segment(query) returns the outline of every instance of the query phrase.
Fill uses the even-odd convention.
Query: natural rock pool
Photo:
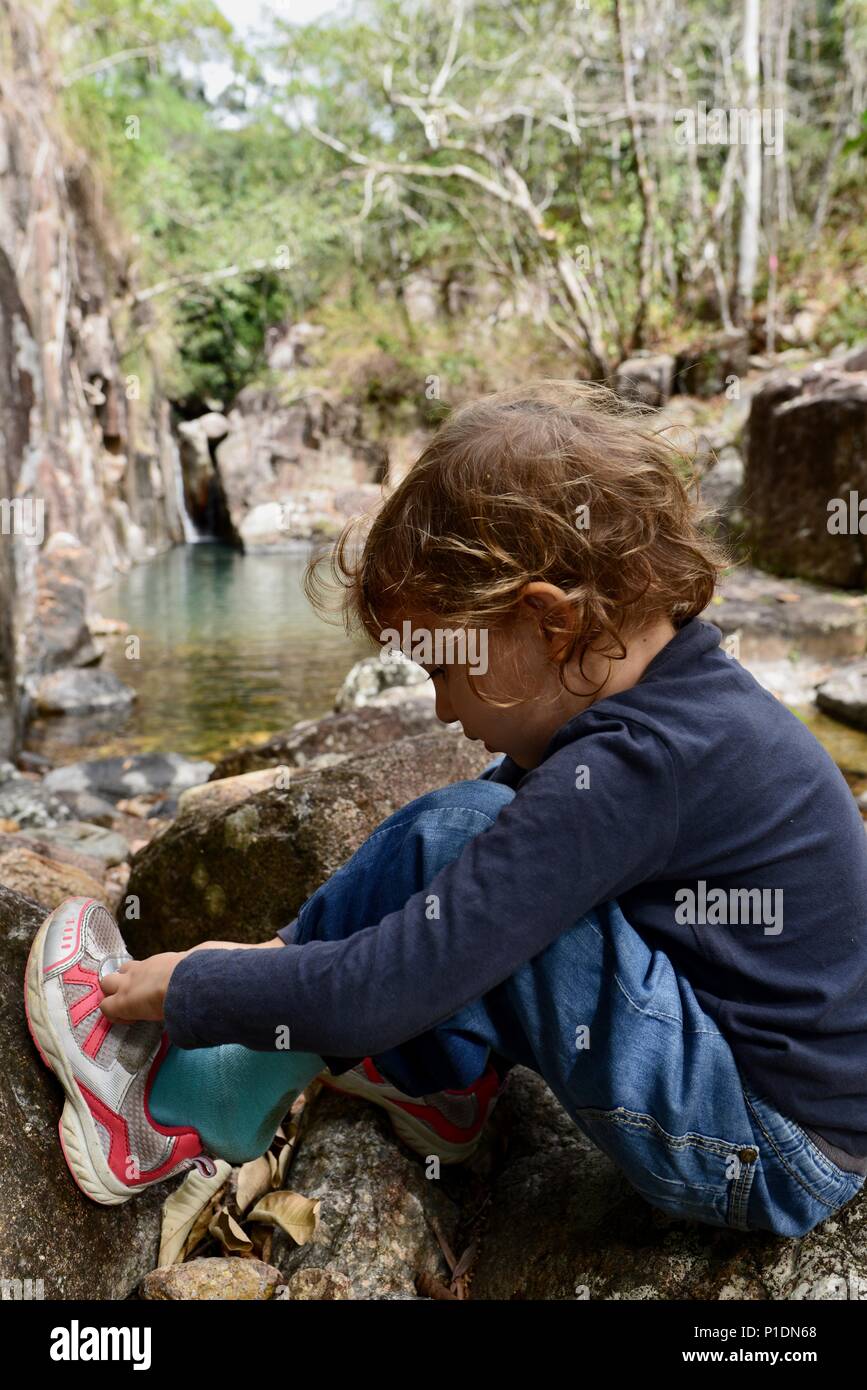
[[[312,548],[302,541],[289,552],[247,556],[215,543],[183,546],[133,569],[110,588],[95,594],[94,607],[105,617],[122,619],[141,643],[138,660],[126,657],[127,637],[99,637],[106,650],[102,666],[136,689],[138,698],[128,714],[41,720],[29,730],[28,746],[61,764],[78,758],[147,751],[172,751],[212,759],[238,744],[247,743],[328,711],[345,674],[356,660],[373,650],[364,637],[348,639],[341,625],[324,623],[311,608],[302,590],[303,572]]]

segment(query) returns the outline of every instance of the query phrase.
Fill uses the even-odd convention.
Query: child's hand
[[[119,971],[105,976],[100,985],[105,996],[99,1006],[104,1016],[112,1022],[161,1021],[164,1017],[164,1002],[172,972],[187,952],[169,952],[158,954],[141,961],[126,961]]]

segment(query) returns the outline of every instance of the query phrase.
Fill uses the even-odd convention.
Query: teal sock
[[[208,1048],[182,1049],[171,1044],[156,1073],[149,1100],[151,1115],[161,1124],[171,1126],[191,1126],[199,1132],[206,1151],[235,1165],[262,1155],[269,1148],[277,1128],[297,1096],[326,1065],[319,1055],[290,1051],[255,1051],[233,1043]]]

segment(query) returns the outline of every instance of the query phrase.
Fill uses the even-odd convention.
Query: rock
[[[0,818],[16,821],[22,827],[48,827],[71,818],[70,810],[60,798],[52,793],[45,783],[22,777],[17,777],[0,784]]]
[[[79,896],[103,898],[103,883],[78,867],[40,855],[23,846],[8,848],[9,840],[4,838],[0,854],[0,883],[13,892],[32,899],[51,911],[67,897]]]
[[[352,1299],[352,1282],[349,1277],[328,1267],[301,1269],[290,1277],[277,1294],[278,1299],[291,1301],[343,1301]]]
[[[746,331],[737,330],[733,332],[721,332],[696,341],[678,352],[675,362],[675,377],[674,390],[692,396],[708,397],[722,394],[734,379],[741,380],[749,372],[749,337]]]
[[[104,195],[95,166],[62,130],[60,89],[50,73],[54,61],[41,7],[17,3],[4,6],[4,100],[0,114],[0,451],[0,498],[17,505],[16,525],[0,547],[0,755],[16,750],[23,722],[18,697],[28,679],[64,666],[86,666],[100,658],[86,621],[87,595],[136,560],[148,558],[184,537],[178,500],[179,467],[169,428],[169,405],[152,383],[158,378],[144,332],[140,376],[128,377],[111,315],[132,293],[129,253],[104,218]],[[135,409],[128,407],[127,390],[134,379],[138,388]]]
[[[358,706],[314,720],[301,721],[286,733],[276,735],[265,743],[241,748],[229,754],[219,762],[211,775],[211,781],[267,768],[282,766],[289,768],[316,768],[333,764],[340,759],[378,747],[389,745],[397,739],[426,732],[446,731],[448,727],[437,722],[434,700],[403,699],[389,706],[372,705]],[[417,690],[419,686],[394,688],[400,691]]]
[[[105,869],[124,862],[128,858],[129,847],[125,839],[120,834],[93,824],[74,820],[70,820],[57,827],[46,828],[39,832],[39,839],[44,843],[58,846],[87,856]]]
[[[390,1295],[416,1296],[416,1279],[421,1273],[447,1280],[448,1270],[432,1227],[436,1223],[448,1241],[452,1238],[459,1208],[449,1192],[461,1187],[464,1176],[442,1168],[443,1179],[426,1178],[424,1161],[405,1150],[394,1137],[388,1121],[377,1108],[324,1089],[313,1104],[291,1171],[291,1189],[320,1200],[319,1223],[315,1239],[300,1248],[276,1229],[271,1258],[287,1280],[285,1298],[377,1299]]]
[[[141,794],[160,793],[173,796],[190,786],[206,781],[213,770],[214,764],[203,760],[191,760],[177,754],[150,754],[111,757],[68,764],[55,769],[46,776],[44,784],[48,791],[60,794],[88,792],[115,802]]]
[[[388,460],[384,446],[364,438],[361,410],[349,402],[332,401],[320,392],[311,392],[287,404],[277,393],[250,388],[241,392],[229,418],[230,432],[216,448],[216,470],[227,521],[237,542],[253,550],[289,547],[300,539],[334,536],[349,517],[375,508],[381,500],[380,484],[385,478]]]
[[[845,352],[839,365],[847,372],[859,372],[867,370],[867,342]]]
[[[441,316],[443,304],[442,289],[439,280],[427,272],[421,271],[406,275],[401,287],[403,301],[407,316],[413,325],[426,325],[434,322]]]
[[[42,1280],[45,1300],[125,1299],[157,1262],[162,1204],[171,1186],[162,1183],[146,1190],[123,1206],[101,1207],[82,1195],[68,1171],[58,1140],[57,1125],[64,1098],[60,1085],[41,1061],[27,1031],[23,1004],[22,983],[30,942],[45,917],[44,909],[0,885],[0,1058],[0,1166],[4,1176],[0,1189],[0,1278]]]
[[[744,474],[744,465],[740,453],[733,446],[726,446],[720,453],[718,458],[702,477],[700,486],[702,503],[713,508],[716,529],[731,540],[738,534],[743,522],[742,510],[740,505]]]
[[[75,575],[75,567],[83,563],[84,551],[80,546],[70,547],[64,551],[56,551],[43,561],[36,591],[34,623],[26,628],[24,644],[24,669],[38,674],[66,667],[86,667],[98,661],[102,653],[93,640],[86,616],[87,592],[85,583]]]
[[[44,756],[31,751],[20,751],[17,756],[17,768],[23,771],[41,774],[51,770],[54,764],[51,760]],[[0,773],[0,783],[3,779]]]
[[[775,372],[753,396],[748,426],[744,493],[747,536],[755,562],[774,572],[845,587],[867,588],[867,535],[860,532],[860,523],[867,534],[867,515],[859,514],[858,501],[867,498],[867,372],[848,372],[828,367],[812,368],[803,373]],[[837,534],[834,510],[835,499],[844,512],[842,532]],[[855,495],[854,526],[849,510],[851,495]]]
[[[243,517],[238,528],[238,534],[245,550],[249,552],[290,548],[297,542],[311,538],[324,539],[336,538],[345,520],[359,513],[375,510],[381,500],[380,488],[359,485],[353,489],[330,492],[324,489],[299,491],[283,495],[282,500],[257,504]]]
[[[58,792],[57,797],[69,810],[73,819],[109,829],[114,823],[117,814],[115,806],[108,800],[88,791],[81,792]]]
[[[0,433],[4,441],[0,453],[0,496],[8,506],[19,494],[19,479],[29,451],[32,415],[39,372],[39,352],[17,282],[13,251],[11,259],[5,245],[0,244]],[[17,685],[16,619],[20,611],[19,582],[15,539],[9,540],[5,535],[0,550],[0,758],[13,753],[18,743],[20,728]],[[35,567],[34,546],[35,534],[20,537],[19,553],[30,551],[29,568]],[[34,499],[30,499],[29,516],[20,511],[25,498],[19,500],[19,519],[39,522]],[[15,512],[10,510],[13,528],[16,523]]]
[[[399,652],[394,652],[392,661],[383,662],[378,654],[365,658],[353,666],[340,688],[335,699],[334,710],[338,712],[359,708],[373,703],[380,695],[394,687],[402,687],[402,696],[409,693],[411,687],[424,687],[428,693],[426,698],[435,699],[433,683],[419,665]]]
[[[739,657],[741,662],[810,659],[817,663],[845,659],[862,653],[867,635],[867,597],[830,593],[798,580],[781,580],[748,566],[738,566],[721,580],[717,594],[701,616],[721,628],[725,635],[738,633]]]
[[[489,1210],[470,1289],[473,1299],[525,1299],[772,1300],[837,1298],[852,1273],[862,1281],[867,1271],[867,1199],[862,1193],[837,1216],[799,1240],[736,1231],[677,1220],[645,1203],[608,1158],[589,1144],[541,1080],[524,1068],[513,1068],[491,1123],[509,1134],[508,1150],[494,1177]]]
[[[129,631],[129,624],[122,620],[109,618],[93,613],[88,619],[88,623],[92,636],[125,636]]]
[[[671,354],[637,355],[620,363],[615,372],[614,389],[620,398],[639,402],[652,407],[661,407],[669,400],[672,390],[675,359]]]
[[[277,1289],[283,1281],[279,1270],[255,1258],[215,1257],[194,1259],[181,1264],[159,1267],[144,1277],[139,1290],[142,1299],[175,1301],[198,1300],[264,1301],[273,1298]]]
[[[806,306],[795,313],[789,323],[780,324],[778,331],[780,339],[784,342],[795,345],[810,345],[815,339],[820,326],[822,315],[822,306]]]
[[[39,713],[50,715],[111,709],[126,709],[137,697],[136,691],[109,672],[93,671],[81,671],[74,668],[63,668],[39,679],[34,692],[34,702]]]
[[[324,327],[305,321],[299,321],[286,328],[277,329],[270,337],[267,349],[267,365],[272,372],[292,372],[298,367],[315,365],[310,350],[325,333]]]
[[[177,427],[179,454],[186,507],[190,516],[200,523],[206,523],[212,516],[220,487],[214,460],[215,447],[228,434],[230,426],[225,415],[213,411],[192,420],[179,423]]]
[[[857,728],[867,730],[867,661],[862,660],[851,666],[839,670],[828,680],[819,686],[816,692],[816,702],[824,712]]]
[[[155,838],[133,860],[128,892],[139,898],[142,920],[126,923],[125,932],[132,953],[141,957],[162,950],[183,950],[208,938],[260,942],[292,919],[301,905],[351,854],[384,819],[424,792],[464,778],[476,777],[491,760],[478,746],[456,735],[431,734],[401,739],[389,746],[319,771],[299,773],[285,789],[274,786],[211,814],[206,801],[199,815],[192,800],[187,813]]]
[[[277,765],[215,780],[187,789],[180,797],[178,803],[178,820],[196,819],[200,821],[230,807],[241,804],[257,793],[281,785],[288,786],[291,776],[291,769]]]

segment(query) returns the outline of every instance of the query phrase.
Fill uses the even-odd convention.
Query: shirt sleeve
[[[678,834],[676,780],[668,745],[647,727],[618,715],[599,718],[590,732],[561,748],[524,776],[518,790],[490,827],[471,839],[458,858],[445,866],[399,910],[339,941],[286,944],[284,949],[197,951],[185,957],[173,971],[165,1000],[165,1019],[170,1042],[185,1049],[236,1041],[257,1050],[273,1050],[277,1029],[288,1029],[292,1049],[348,1057],[376,1055],[419,1035],[494,988],[592,909],[651,877],[662,876]]]

